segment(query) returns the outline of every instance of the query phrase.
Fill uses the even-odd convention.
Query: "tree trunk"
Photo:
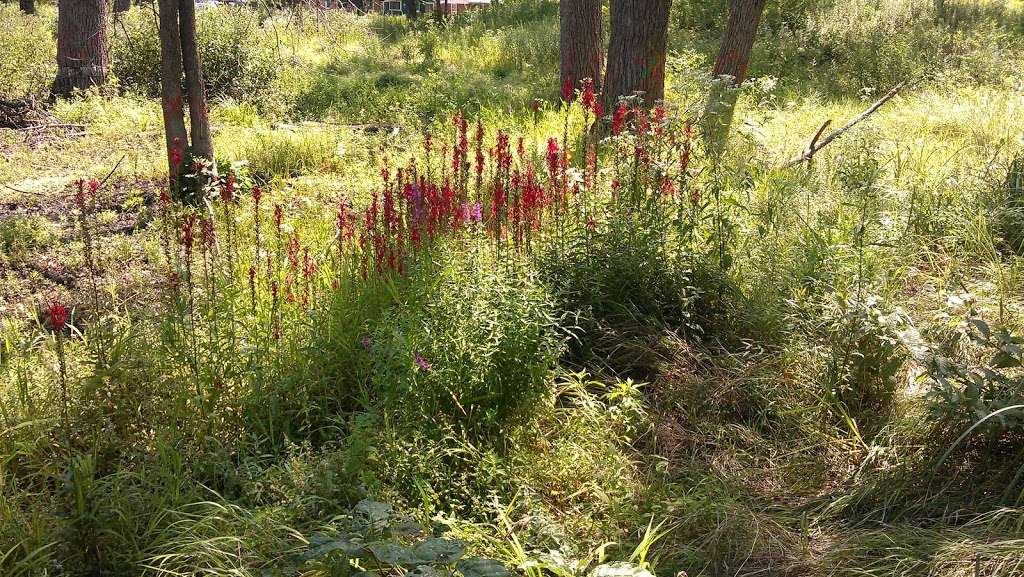
[[[113,6],[113,10],[114,14],[126,12],[130,9],[131,5],[131,0],[114,0]]]
[[[184,103],[181,82],[183,72],[182,67],[182,54],[179,29],[178,10],[179,0],[159,0],[159,33],[161,48],[161,84],[162,106],[168,158],[169,182],[171,191],[178,193],[184,160],[188,150],[188,137],[184,120]]]
[[[559,4],[560,24],[561,84],[564,93],[566,88],[577,89],[584,78],[592,78],[595,88],[600,91],[604,59],[601,5],[600,0],[561,0]]]
[[[58,7],[57,48],[57,61],[58,71],[51,90],[54,95],[65,96],[71,94],[74,89],[83,89],[104,84],[108,74],[107,38],[105,0],[59,0]]]
[[[26,14],[34,14],[36,13],[34,0],[19,0],[19,6],[22,12]]]
[[[725,33],[713,70],[712,77],[717,78],[730,75],[732,84],[741,84],[745,79],[760,18],[765,7],[767,0],[734,0],[730,10],[730,14]]]
[[[403,10],[406,16],[410,18],[415,19],[418,15],[418,10],[419,0],[403,0]]]
[[[705,142],[708,150],[712,155],[719,155],[724,152],[738,94],[736,89],[745,79],[760,18],[766,5],[766,0],[733,0],[724,36],[712,73],[713,79],[706,108],[704,127]]]
[[[212,161],[214,157],[212,140],[209,125],[207,105],[201,61],[197,45],[194,0],[180,0],[179,9],[180,45],[188,98],[191,133],[191,143],[193,155]]]
[[[668,22],[671,0],[610,0],[611,36],[603,88],[604,108],[611,111],[619,98],[642,92],[641,104],[649,107],[664,97],[665,66]]]

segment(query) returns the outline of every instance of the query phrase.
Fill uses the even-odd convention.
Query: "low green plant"
[[[547,396],[550,372],[562,351],[562,336],[551,297],[535,279],[515,273],[516,261],[489,262],[486,257],[459,254],[453,251],[437,255],[437,259],[416,273],[416,280],[406,301],[396,308],[373,334],[371,348],[375,360],[373,374],[386,409],[406,418],[430,422],[450,423],[478,438],[499,438],[528,420],[535,405]]]
[[[376,501],[364,500],[358,503],[349,514],[335,519],[330,526],[308,537],[308,548],[299,558],[303,572],[312,570],[318,575],[345,575],[356,574],[383,577],[399,573],[416,577],[443,575],[467,577],[511,577],[511,573],[497,560],[468,556],[466,546],[457,540],[443,538],[439,530],[429,531],[409,517],[395,514],[390,505]],[[289,575],[297,572],[271,571],[270,575]]]

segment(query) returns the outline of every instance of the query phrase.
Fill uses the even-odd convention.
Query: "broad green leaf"
[[[511,573],[499,562],[491,559],[473,557],[465,559],[459,562],[457,567],[464,577],[511,577]]]
[[[384,524],[391,516],[392,510],[391,506],[387,504],[367,499],[363,499],[357,503],[354,509],[355,513],[363,515],[369,520],[372,525],[377,526]]]
[[[366,548],[379,562],[395,565],[400,565],[412,563],[416,560],[411,549],[402,545],[392,542],[383,542],[379,541],[368,544]]]
[[[633,564],[626,562],[615,562],[613,563],[603,564],[596,567],[591,571],[588,577],[655,577],[650,571]]]
[[[345,538],[339,538],[324,542],[322,539],[317,539],[318,545],[309,547],[311,548],[299,558],[303,560],[309,560],[319,558],[336,551],[340,551],[349,557],[361,557],[365,549],[361,543]],[[311,546],[314,540],[311,537]]]
[[[459,560],[465,553],[465,547],[460,543],[456,541],[435,537],[431,537],[426,540],[417,546],[414,551],[417,558],[420,562],[434,564],[432,563],[452,564]]]

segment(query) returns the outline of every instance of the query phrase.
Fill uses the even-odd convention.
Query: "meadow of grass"
[[[309,576],[460,573],[465,577],[659,575],[1024,575],[1024,292],[1024,7],[1018,0],[965,3],[900,0],[779,1],[769,6],[725,156],[705,152],[698,127],[726,2],[674,2],[666,103],[648,114],[624,104],[596,119],[583,86],[571,107],[558,102],[557,3],[517,0],[441,23],[326,12],[217,8],[200,12],[200,42],[208,68],[218,177],[174,199],[166,193],[153,13],[142,6],[112,25],[113,86],[50,105],[53,115],[84,128],[0,132],[0,576]],[[30,17],[3,3],[0,13],[0,97],[45,96],[54,61],[52,4]],[[783,167],[827,118],[840,125],[904,79],[914,83],[865,122],[802,165]]]

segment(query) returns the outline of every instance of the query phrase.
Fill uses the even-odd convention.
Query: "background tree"
[[[52,88],[52,94],[60,96],[68,95],[75,89],[83,89],[104,84],[108,75],[109,65],[107,47],[107,26],[105,0],[58,0],[57,52],[57,73]]]
[[[609,111],[619,98],[642,92],[641,103],[648,106],[664,98],[665,66],[668,24],[671,0],[611,0],[610,9],[611,36],[606,71],[603,83],[603,103]]]
[[[195,28],[195,10],[193,0],[159,0],[159,32],[161,48],[161,85],[162,105],[169,166],[169,181],[172,190],[179,191],[184,164],[188,156],[213,161],[213,149],[209,126],[201,63],[197,47]],[[192,138],[190,142],[184,119],[184,94],[182,88],[183,75],[187,88]]]
[[[601,0],[561,0],[559,4],[560,30],[560,77],[562,89],[566,87],[577,88],[582,80],[590,77],[595,82],[595,88],[601,88],[604,54],[601,6]]]
[[[767,0],[733,0],[725,32],[712,73],[713,80],[706,109],[705,130],[705,139],[711,153],[721,153],[724,149],[733,114],[738,93],[736,89],[745,79],[758,26]]]
[[[19,0],[19,6],[22,12],[26,14],[35,14],[35,5],[34,0]]]
[[[131,6],[131,0],[114,0],[113,7],[113,12],[116,14],[125,12],[129,10]]]

